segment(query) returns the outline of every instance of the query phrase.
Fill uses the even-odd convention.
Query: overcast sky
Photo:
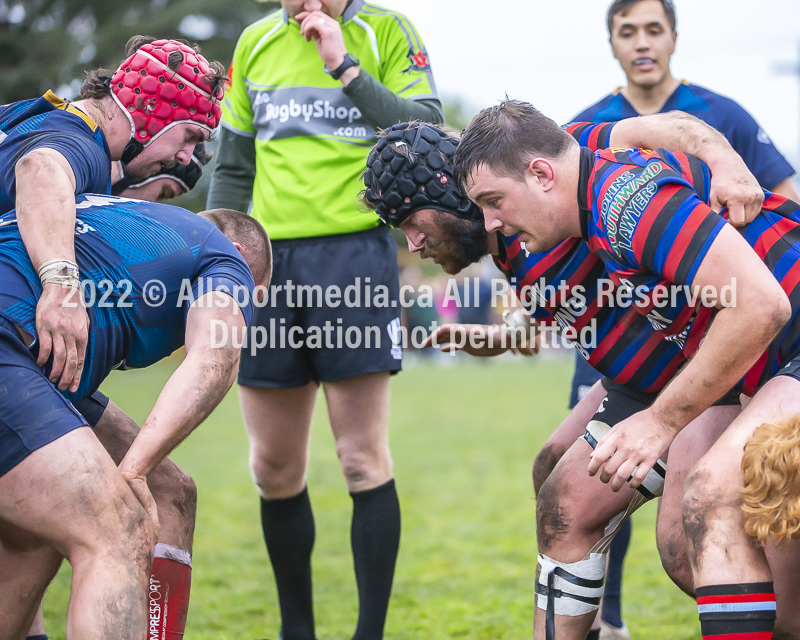
[[[429,52],[437,85],[442,95],[460,95],[477,108],[496,103],[505,95],[529,101],[559,123],[567,122],[580,111],[625,82],[624,75],[610,53],[604,16],[610,0],[382,0],[377,3],[406,13],[421,33]],[[777,146],[800,170],[800,78],[779,73],[777,68],[800,65],[800,0],[676,0],[678,43],[672,62],[673,75],[729,96],[744,106],[770,135]]]

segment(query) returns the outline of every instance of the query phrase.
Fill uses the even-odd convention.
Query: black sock
[[[391,590],[400,537],[400,509],[394,479],[381,486],[370,490],[351,494],[354,505],[351,529],[351,541],[359,599],[359,614],[357,627],[353,640],[378,640],[382,638]]]
[[[588,634],[586,638],[586,640],[599,640],[600,636],[600,629],[592,629]]]
[[[49,640],[48,635],[44,634],[39,634],[37,635],[29,636],[25,639],[27,640]]]
[[[315,536],[315,526],[307,487],[295,497],[277,500],[261,500],[261,514],[263,531],[276,582],[279,599],[282,627],[281,632],[282,640],[315,640],[312,592],[311,557]]]
[[[610,546],[608,560],[608,568],[602,604],[601,617],[603,621],[612,626],[619,628],[623,626],[621,610],[621,595],[623,568],[624,561],[630,542],[632,526],[630,518],[624,524],[614,538]]]

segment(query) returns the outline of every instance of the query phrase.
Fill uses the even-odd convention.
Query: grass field
[[[530,473],[532,460],[551,430],[564,416],[571,361],[543,362],[510,359],[493,362],[465,361],[453,369],[421,364],[392,379],[391,445],[403,516],[403,535],[385,637],[396,640],[455,638],[492,640],[530,637],[533,602],[533,577],[536,563],[535,510]],[[186,640],[246,640],[277,637],[279,627],[276,594],[260,530],[257,497],[247,470],[247,446],[235,388],[211,417],[172,457],[195,477],[199,491],[192,597]],[[317,530],[314,564],[317,629],[320,640],[347,640],[355,627],[357,601],[349,544],[350,501],[338,465],[321,395],[314,420],[309,479]],[[700,638],[694,603],[673,586],[661,569],[654,543],[655,505],[650,504],[638,512],[624,579],[623,611],[635,640],[692,640]],[[171,361],[146,370],[113,374],[102,390],[141,423],[175,364]],[[45,598],[46,627],[51,638],[63,640],[70,571],[66,564]]]

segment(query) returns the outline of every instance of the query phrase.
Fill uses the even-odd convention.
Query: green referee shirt
[[[232,79],[224,98],[222,126],[235,134],[255,138],[256,164],[252,212],[273,239],[282,239],[339,234],[369,229],[379,222],[373,211],[365,211],[359,200],[366,157],[373,144],[376,132],[344,92],[342,84],[325,73],[313,39],[308,43],[300,33],[299,24],[280,10],[249,26],[239,38],[229,74]],[[361,67],[399,97],[416,100],[438,98],[425,47],[410,21],[404,15],[358,0],[352,0],[340,20],[346,49],[360,60]]]

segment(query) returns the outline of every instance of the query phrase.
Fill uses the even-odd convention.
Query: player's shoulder
[[[271,34],[273,34],[287,24],[284,11],[282,9],[278,9],[246,27],[240,35],[236,45],[236,52],[239,53],[246,50],[251,50],[258,45],[261,40]]]
[[[612,107],[615,100],[620,94],[618,88],[585,109],[570,120],[575,123],[584,122],[610,122],[620,120],[622,115],[620,111],[618,118],[606,113],[610,107]]]
[[[354,0],[345,13],[346,17],[349,13],[357,23],[365,23],[377,32],[381,32],[384,36],[393,35],[406,38],[418,48],[421,44],[417,31],[410,19],[403,13],[387,7],[361,0]]]
[[[730,97],[720,94],[700,85],[684,82],[678,90],[684,94],[678,96],[678,110],[690,112],[702,110],[708,110],[720,118],[731,117],[753,119],[750,115],[740,104]]]

